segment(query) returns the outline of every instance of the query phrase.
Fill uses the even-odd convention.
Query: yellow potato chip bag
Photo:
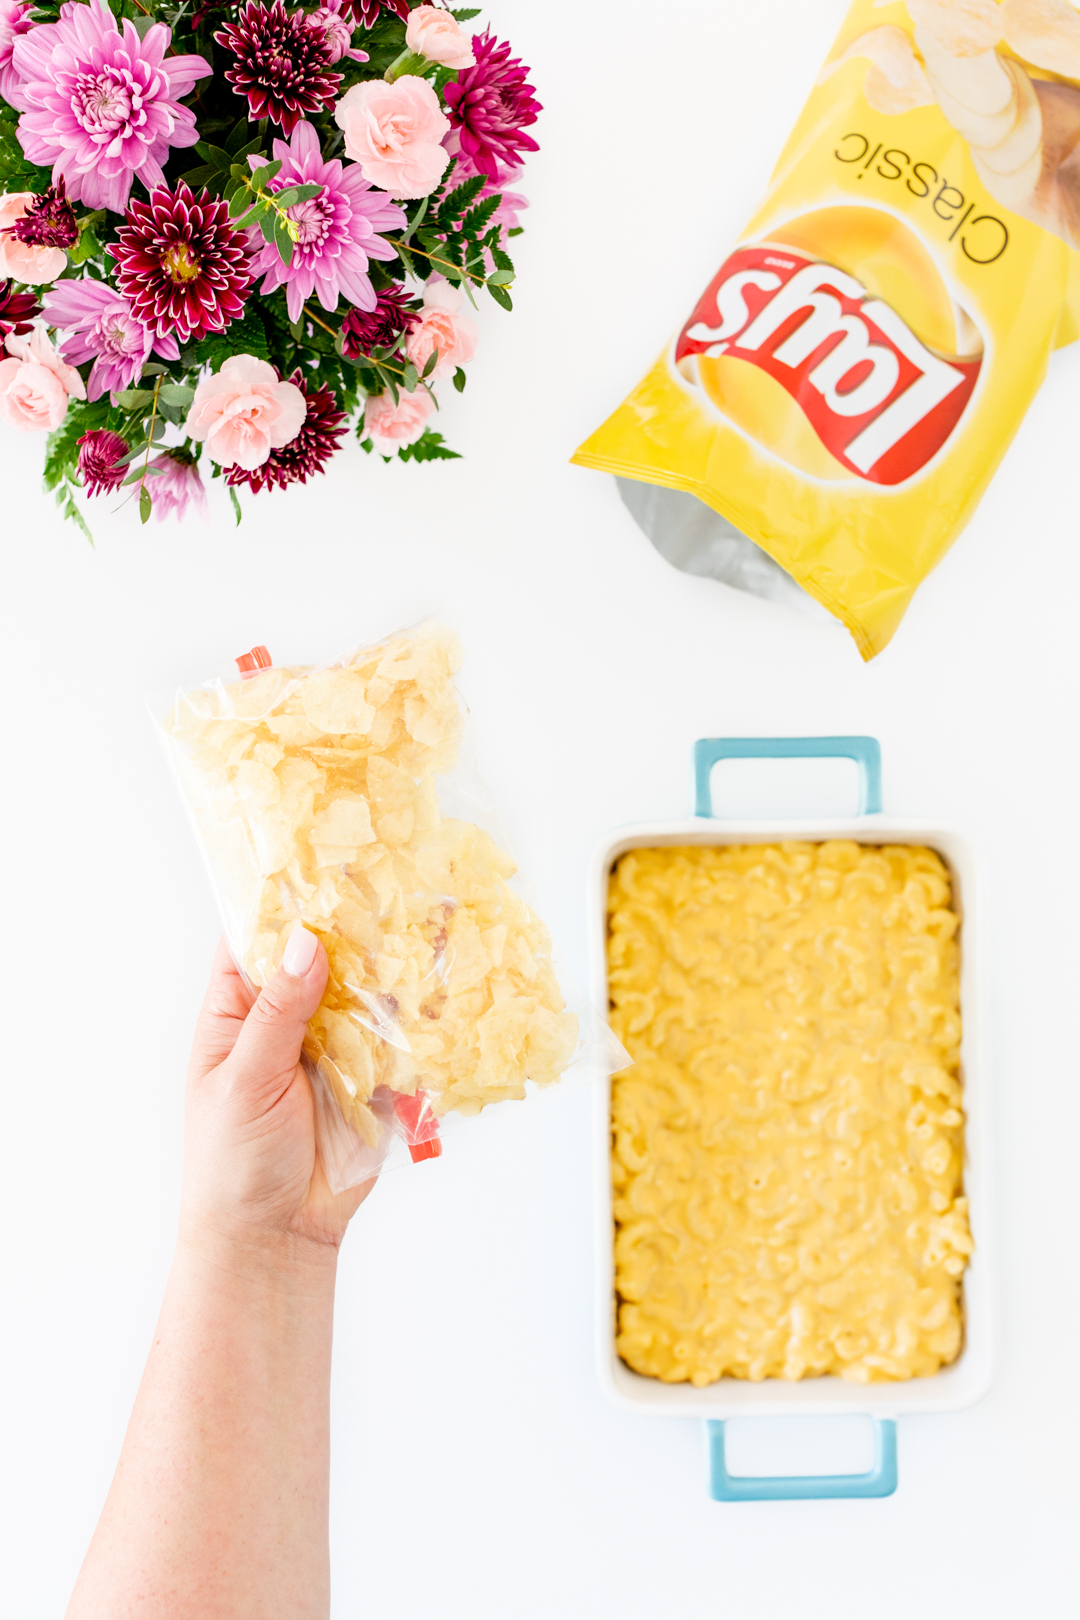
[[[1041,382],[1052,349],[1074,340],[1080,328],[1080,83],[1080,14],[1070,0],[856,0],[775,170],[763,205],[651,371],[611,418],[575,453],[575,462],[694,496],[718,513],[730,545],[745,536],[848,627],[864,657],[876,655],[890,640],[915,590],[968,521]],[[681,561],[661,538],[664,524],[686,525],[685,496],[656,496],[648,505],[625,497],[664,554],[689,570],[729,578],[715,563]]]
[[[510,885],[516,864],[483,827],[442,814],[438,787],[457,762],[464,720],[453,679],[459,656],[455,638],[430,623],[319,668],[274,668],[262,647],[238,660],[242,679],[182,691],[161,727],[221,903],[229,946],[254,988],[265,984],[278,965],[289,934],[298,920],[320,937],[329,956],[330,976],[323,1002],[309,1025],[304,1057],[315,1094],[320,1151],[332,1190],[341,1191],[376,1172],[398,1138],[416,1160],[439,1155],[439,1121],[449,1112],[473,1116],[491,1102],[526,1096],[527,1081],[544,1087],[559,1079],[579,1048],[578,1018],[566,1008],[551,962],[551,942],[544,925]]]

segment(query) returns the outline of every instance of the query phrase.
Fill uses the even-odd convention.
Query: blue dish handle
[[[898,1478],[895,1420],[873,1418],[875,1451],[873,1465],[867,1473],[823,1476],[736,1476],[729,1473],[726,1464],[723,1420],[706,1420],[711,1498],[723,1502],[887,1497],[896,1491]]]
[[[859,815],[878,814],[882,809],[881,778],[881,750],[877,740],[869,735],[795,738],[706,738],[695,741],[693,754],[695,798],[694,815],[713,819],[711,776],[714,765],[723,759],[752,758],[840,757],[852,759],[858,766],[860,789]]]

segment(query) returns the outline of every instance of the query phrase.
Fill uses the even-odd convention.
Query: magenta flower
[[[214,32],[214,39],[232,53],[236,61],[224,73],[237,95],[247,97],[250,121],[266,118],[281,126],[287,136],[305,114],[316,114],[333,103],[342,75],[328,71],[334,47],[322,26],[310,26],[308,16],[302,11],[287,14],[283,0],[266,5],[259,0],[249,0],[235,21]]]
[[[342,326],[342,350],[346,358],[355,360],[370,355],[373,348],[389,348],[401,333],[408,333],[421,319],[416,303],[410,299],[404,290],[395,287],[380,290],[375,306],[368,311],[352,308],[347,311]]]
[[[244,234],[231,228],[226,204],[203,190],[197,199],[182,179],[173,193],[164,187],[154,190],[149,204],[133,201],[115,241],[106,249],[117,262],[118,289],[129,299],[133,314],[156,333],[158,351],[167,335],[184,342],[224,329],[241,314],[252,283],[251,260]]]
[[[528,71],[518,59],[510,58],[510,44],[497,41],[487,32],[472,38],[476,64],[459,72],[457,78],[446,85],[444,95],[451,123],[459,132],[461,150],[469,155],[478,171],[497,179],[502,167],[513,169],[521,164],[521,152],[539,150],[535,139],[523,133],[523,127],[533,123],[541,109],[527,80]]]
[[[383,192],[372,188],[357,165],[323,160],[316,130],[306,122],[298,123],[289,143],[275,139],[272,153],[283,165],[268,189],[275,191],[299,184],[318,183],[324,188],[319,195],[286,210],[300,231],[289,266],[284,265],[275,245],[264,243],[258,229],[250,232],[252,247],[259,246],[254,262],[254,274],[265,273],[260,292],[265,296],[284,284],[290,319],[299,320],[305,299],[315,293],[324,310],[336,309],[339,296],[363,310],[374,310],[377,299],[366,270],[370,259],[391,260],[396,252],[377,232],[404,227],[407,215]],[[255,169],[263,160],[249,159]]]
[[[0,97],[12,107],[21,108],[18,92],[20,77],[13,65],[13,48],[16,37],[29,31],[34,25],[32,18],[32,6],[16,0],[0,0]]]
[[[120,461],[128,454],[129,445],[121,436],[107,429],[98,429],[84,434],[78,441],[78,471],[88,495],[93,496],[103,493],[112,493],[122,484],[129,471],[128,465]]]
[[[153,346],[164,359],[178,360],[180,354],[174,337],[158,337],[133,314],[128,299],[109,284],[88,279],[61,279],[48,290],[44,305],[47,322],[66,333],[58,351],[68,363],[78,366],[93,358],[94,363],[88,379],[87,398],[94,401],[107,392],[118,393],[130,387],[140,374]]]
[[[63,178],[37,196],[24,215],[17,219],[11,228],[16,238],[25,245],[33,247],[47,247],[65,250],[72,248],[79,239],[79,230],[74,212],[67,198]]]
[[[150,460],[149,467],[157,470],[158,475],[147,480],[146,486],[152,496],[153,510],[159,522],[172,514],[181,521],[190,506],[194,507],[199,518],[206,520],[208,513],[206,490],[194,460],[181,449],[166,452]]]
[[[33,332],[33,320],[43,313],[34,293],[15,293],[12,278],[0,280],[0,345],[9,334],[20,336]]]
[[[59,22],[35,26],[14,40],[13,65],[21,80],[17,92],[22,113],[16,133],[30,162],[53,167],[53,180],[65,179],[69,196],[91,207],[124,212],[135,177],[150,190],[164,182],[163,165],[171,148],[194,146],[198,137],[193,113],[178,100],[190,92],[195,82],[213,71],[200,55],[165,56],[172,34],[163,24],[153,24],[141,40],[133,23],[125,19],[122,34],[103,0],[82,4],[68,2],[61,7]]]
[[[359,25],[365,29],[372,29],[384,9],[393,12],[403,20],[407,20],[409,13],[409,0],[351,0],[351,7]]]

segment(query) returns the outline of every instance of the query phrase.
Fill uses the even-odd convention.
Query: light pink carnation
[[[25,192],[0,195],[0,279],[11,278],[28,285],[41,285],[53,282],[67,266],[67,254],[60,248],[28,245],[20,241],[11,230],[17,220],[24,216],[36,198],[34,193]]]
[[[171,148],[194,146],[198,138],[193,112],[179,103],[199,79],[212,73],[210,64],[198,55],[166,55],[172,34],[164,24],[152,24],[141,38],[133,22],[125,18],[122,33],[104,0],[83,4],[70,2],[61,6],[58,22],[37,25],[14,40],[12,64],[20,77],[18,106],[23,110],[16,134],[30,162],[52,167],[54,182],[64,178],[70,200],[81,200],[91,209],[106,208],[123,214],[135,177],[150,191],[164,184],[163,166]]]
[[[364,434],[372,440],[375,450],[386,456],[392,456],[400,449],[414,443],[420,438],[435,407],[433,399],[425,389],[417,389],[413,394],[401,393],[396,406],[390,393],[369,396],[366,402],[364,417]]]
[[[432,353],[437,349],[440,356],[433,374],[436,378],[446,375],[473,358],[478,334],[476,324],[464,309],[465,300],[463,292],[442,278],[429,280],[425,288],[419,324],[412,329],[406,341],[406,354],[421,374]]]
[[[228,357],[217,374],[199,383],[183,429],[188,436],[205,443],[209,456],[222,467],[239,466],[250,471],[265,463],[272,450],[283,447],[296,437],[305,420],[307,408],[303,393],[294,384],[282,381],[272,366],[246,353]]]
[[[60,425],[67,412],[69,396],[85,400],[85,389],[79,373],[60,358],[42,327],[37,327],[28,337],[8,336],[5,344],[9,357],[0,362],[0,418],[20,431],[52,431]]]
[[[366,180],[396,198],[413,199],[428,195],[440,179],[450,158],[440,143],[451,128],[433,88],[425,79],[408,75],[390,84],[377,80],[354,84],[337,104],[334,118],[345,135],[345,154],[358,163]]]
[[[406,30],[406,44],[410,50],[452,70],[459,70],[476,64],[469,36],[465,35],[450,12],[428,5],[419,5],[409,13]]]

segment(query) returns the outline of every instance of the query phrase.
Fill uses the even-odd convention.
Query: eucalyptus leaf
[[[275,216],[274,241],[280,258],[285,266],[290,266],[293,254],[294,244],[280,216]]]
[[[281,209],[287,209],[295,204],[299,199],[299,187],[286,187],[272,196],[276,206]]]
[[[271,169],[268,164],[255,170],[250,177],[250,183],[255,190],[262,190],[271,176]]]
[[[144,484],[140,491],[139,504],[140,519],[143,524],[147,522],[151,514],[152,508],[152,499],[149,491]]]
[[[411,393],[415,392],[419,382],[419,377],[415,366],[411,362],[407,362],[403,370],[402,379],[402,385],[405,391]]]
[[[436,348],[428,358],[421,375],[422,379],[426,379],[434,370],[440,357]]]
[[[161,385],[159,392],[159,399],[171,405],[179,407],[189,405],[194,397],[194,388],[187,385],[170,382]]]
[[[276,240],[276,217],[265,211],[259,211],[254,220],[258,225],[266,242],[272,246]]]
[[[153,390],[132,389],[120,392],[116,397],[118,403],[124,410],[134,410],[151,403],[154,397]]]
[[[242,511],[236,491],[235,486],[229,485],[228,490],[235,515],[235,519],[237,526],[241,522],[242,516]]]

